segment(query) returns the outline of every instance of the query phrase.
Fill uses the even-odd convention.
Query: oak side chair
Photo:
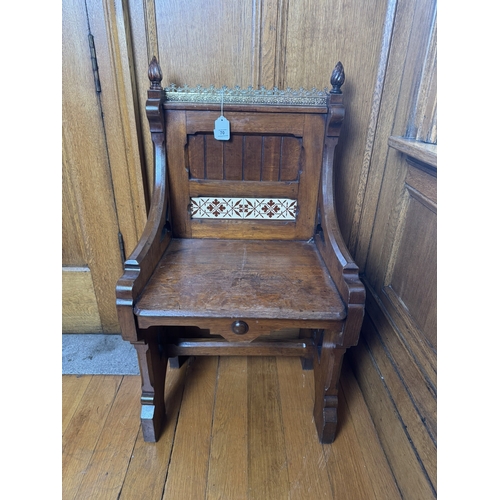
[[[142,380],[141,417],[144,441],[158,441],[166,415],[164,396],[166,370],[178,368],[189,356],[301,356],[303,369],[314,369],[315,389],[314,418],[320,442],[330,443],[334,441],[337,426],[338,384],[343,356],[347,348],[357,344],[364,312],[365,290],[358,276],[358,270],[345,245],[337,222],[334,191],[334,155],[344,115],[343,96],[344,71],[341,63],[336,64],[331,77],[332,90],[227,89],[176,87],[161,88],[162,71],[154,56],[148,70],[150,85],[146,107],[154,150],[154,188],[148,220],[141,239],[127,261],[116,289],[118,315],[123,339],[132,343],[137,351]],[[230,122],[230,140],[215,140],[214,123],[220,118],[222,104],[224,117]],[[291,328],[296,337],[284,339],[271,333]]]

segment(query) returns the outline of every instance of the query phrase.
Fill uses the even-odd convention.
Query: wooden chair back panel
[[[305,113],[277,113],[269,106],[269,112],[231,111],[223,114],[231,123],[231,138],[227,141],[218,141],[213,136],[214,121],[221,115],[218,111],[167,109],[167,158],[172,214],[173,233],[175,237],[196,238],[267,239],[288,239],[307,240],[314,234],[325,129],[325,115],[317,112]],[[259,218],[226,219],[228,212],[228,203],[246,207],[244,211],[233,213],[251,215],[248,207],[260,204],[264,211],[258,213]],[[213,210],[198,211],[200,200]]]
[[[269,112],[235,111],[224,111],[224,116],[231,122],[231,133],[238,133],[270,134],[303,136],[306,113],[272,113],[273,106],[268,104]],[[195,110],[186,112],[186,125],[188,134],[203,132],[209,133],[213,132],[214,124],[215,120],[220,117],[220,111],[208,111]]]
[[[287,181],[298,182],[299,172],[302,159],[302,138],[274,135],[267,135],[232,133],[230,141],[219,141],[214,138],[213,133],[188,134],[188,167],[190,180],[272,181],[276,182]]]

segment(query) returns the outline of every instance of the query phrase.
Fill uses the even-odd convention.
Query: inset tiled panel
[[[191,218],[196,219],[223,219],[272,220],[296,220],[297,201],[290,199],[260,198],[230,198],[196,197],[191,199]]]

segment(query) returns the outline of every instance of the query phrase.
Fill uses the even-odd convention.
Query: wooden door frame
[[[63,190],[66,186],[71,206],[74,236],[81,249],[76,267],[71,260],[63,268],[63,332],[108,333],[119,333],[115,302],[115,285],[123,269],[123,261],[136,245],[146,221],[146,199],[143,181],[143,168],[144,162],[139,139],[134,77],[130,60],[130,38],[127,17],[122,1],[64,0],[63,6],[63,50]],[[95,48],[95,61],[89,44],[90,34]],[[63,223],[63,233],[69,227]]]

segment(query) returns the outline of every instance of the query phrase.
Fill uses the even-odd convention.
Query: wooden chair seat
[[[231,329],[231,324],[236,320],[252,323],[257,330],[251,328],[244,334],[239,334],[238,340],[251,340],[259,336],[261,331],[276,329],[286,323],[296,327],[321,328],[332,328],[334,323],[344,319],[346,314],[345,307],[333,281],[329,275],[313,242],[294,241],[217,240],[213,239],[173,239],[134,308],[140,328],[145,328],[155,325],[182,325],[197,326],[198,320],[219,319],[217,333],[231,339],[236,335]]]
[[[315,369],[314,417],[320,441],[327,443],[334,441],[337,426],[338,384],[345,349],[357,343],[364,311],[365,291],[359,279],[358,270],[342,238],[335,210],[334,155],[344,114],[341,87],[344,81],[343,67],[339,62],[332,73],[330,91],[244,89],[218,90],[214,88],[161,87],[162,73],[154,57],[147,73],[151,82],[146,107],[154,150],[154,187],[146,226],[137,245],[125,262],[124,272],[116,287],[118,315],[123,339],[132,343],[137,351],[142,380],[141,417],[144,440],[158,441],[165,419],[165,370],[177,368],[191,355],[301,356],[303,369]],[[231,123],[228,136],[215,134],[221,111],[220,98],[224,91],[224,117]]]

